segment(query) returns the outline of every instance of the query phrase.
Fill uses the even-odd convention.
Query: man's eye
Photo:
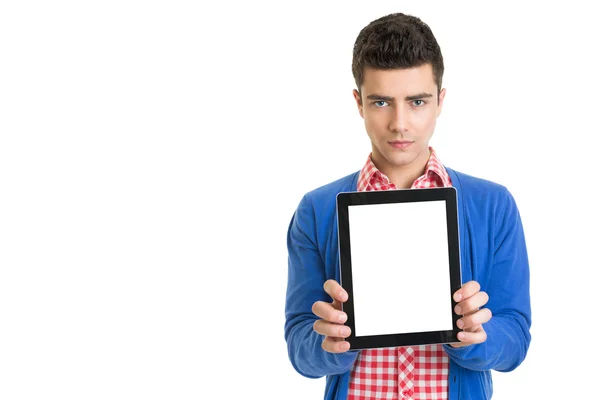
[[[424,105],[426,103],[422,100],[413,100],[413,105],[418,106],[416,107],[420,107]]]
[[[383,101],[378,101],[374,102],[374,105],[379,108],[384,107],[387,105],[387,102]]]

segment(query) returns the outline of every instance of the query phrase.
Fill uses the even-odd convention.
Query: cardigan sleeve
[[[496,212],[497,218],[494,224],[496,228],[493,236],[494,250],[491,273],[488,286],[485,290],[489,296],[489,303],[485,306],[492,311],[492,319],[483,326],[487,334],[487,340],[483,343],[459,348],[443,345],[450,358],[463,367],[472,370],[485,370],[492,369],[503,372],[511,371],[521,364],[527,353],[531,339],[530,331],[531,323],[530,290],[530,279],[529,266],[523,227],[518,209],[512,195],[504,188],[501,205],[504,211]]]
[[[357,356],[358,351],[350,351],[338,354],[326,352],[321,346],[324,336],[317,333],[313,330],[313,324],[318,318],[312,311],[312,306],[314,302],[319,300],[329,302],[333,301],[323,288],[327,276],[324,262],[318,249],[316,237],[316,214],[310,199],[307,194],[301,201],[291,220],[288,230],[287,238],[288,256],[288,278],[285,308],[285,324],[284,331],[287,344],[289,358],[294,368],[302,375],[309,378],[319,378],[323,376],[341,374],[350,370]]]

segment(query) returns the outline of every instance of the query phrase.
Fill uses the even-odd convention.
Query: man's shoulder
[[[359,170],[336,180],[316,188],[306,193],[305,197],[309,198],[312,200],[321,201],[327,199],[335,198],[338,193],[356,190],[356,183],[358,178]]]
[[[355,191],[359,172],[356,172],[319,187],[310,191],[305,194],[299,204],[295,214],[297,223],[301,221],[321,221],[320,224],[324,221],[326,227],[330,227],[334,220],[333,216],[335,215],[337,194],[342,192]]]
[[[510,191],[504,184],[494,181],[451,169],[446,167],[453,181],[453,186],[459,186],[464,198],[471,200],[470,203],[504,204],[514,203],[514,199]]]
[[[487,179],[473,175],[469,174],[446,167],[446,169],[450,171],[451,178],[458,178],[459,183],[463,189],[470,190],[490,192],[503,192],[507,190],[506,186],[498,182]],[[453,177],[452,171],[455,176]]]

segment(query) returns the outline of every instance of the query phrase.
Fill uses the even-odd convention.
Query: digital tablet
[[[379,191],[345,192],[337,194],[337,207],[341,284],[350,297],[341,307],[348,317],[346,324],[351,328],[351,335],[346,339],[350,344],[350,349],[359,349],[459,342],[457,335],[460,330],[456,325],[459,316],[452,311],[456,304],[451,296],[461,287],[461,278],[457,194],[455,187],[445,188],[407,189]]]

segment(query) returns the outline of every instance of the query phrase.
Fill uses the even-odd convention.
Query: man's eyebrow
[[[376,94],[372,94],[367,96],[367,99],[378,101],[393,101],[396,99],[393,97]],[[416,100],[420,99],[433,97],[432,93],[427,93],[423,92],[418,94],[405,97],[406,102],[407,101]]]
[[[432,94],[423,92],[419,94],[411,96],[408,96],[404,99],[407,101],[416,100],[420,99],[433,97],[433,95]]]
[[[394,97],[380,95],[378,94],[372,94],[367,96],[367,99],[378,101],[393,101],[394,99]]]

